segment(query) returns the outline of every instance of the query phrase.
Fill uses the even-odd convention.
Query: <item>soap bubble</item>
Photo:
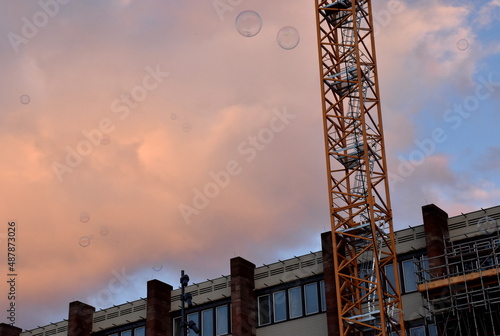
[[[170,120],[176,120],[177,119],[177,115],[175,114],[171,114],[170,118],[172,119]]]
[[[90,215],[86,212],[82,212],[80,215],[80,221],[83,223],[87,223],[90,219]]]
[[[21,94],[20,100],[22,104],[28,104],[30,101],[30,96],[25,94],[23,94],[22,96]]]
[[[191,124],[189,123],[184,123],[182,126],[183,131],[186,132],[190,132],[192,128]]]
[[[457,48],[462,51],[464,51],[469,48],[469,43],[467,39],[461,39],[457,41]]]
[[[102,145],[106,145],[110,144],[111,140],[109,136],[105,134],[106,135],[103,135],[100,142]]]
[[[161,271],[162,269],[162,265],[155,265],[154,267],[153,265],[153,270],[157,272]]]
[[[236,28],[240,34],[246,37],[252,37],[259,33],[262,27],[262,21],[258,13],[248,10],[240,13],[237,17],[235,23]]]
[[[86,236],[82,236],[79,240],[79,245],[82,247],[86,247],[90,245],[90,238]]]
[[[100,234],[103,236],[105,236],[109,234],[109,229],[105,226],[104,226],[100,228]]]
[[[497,227],[497,223],[495,219],[491,217],[487,216],[484,217],[478,220],[477,225],[478,229],[481,230],[485,231],[487,233],[492,233],[496,231]]]
[[[295,28],[291,26],[287,26],[280,29],[277,35],[277,41],[281,48],[288,50],[295,48],[298,44],[300,40],[300,36],[298,30]]]

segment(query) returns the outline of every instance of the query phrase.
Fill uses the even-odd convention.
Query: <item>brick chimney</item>
[[[230,264],[231,272],[231,308],[232,336],[256,336],[256,300],[254,292],[255,286],[254,276],[255,266],[254,264],[240,257],[231,258]]]
[[[444,255],[446,252],[446,240],[449,236],[448,221],[448,214],[434,204],[430,204],[422,207],[422,211],[424,226],[426,245],[427,255],[429,259],[429,264],[431,279],[442,276],[447,274],[446,267],[446,259]]]
[[[335,280],[335,274],[332,237],[332,232],[325,232],[321,234],[324,278],[325,287],[326,307],[326,312],[328,336],[340,336],[340,330],[338,313],[337,298]]]
[[[146,336],[172,336],[172,319],[170,314],[171,306],[171,298],[172,286],[158,280],[151,280],[147,282],[147,301]]]
[[[69,310],[68,325],[67,336],[88,336],[92,333],[93,325],[93,315],[95,311],[95,308],[79,301],[74,301],[69,304]]]

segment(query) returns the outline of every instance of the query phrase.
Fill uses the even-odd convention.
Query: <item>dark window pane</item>
[[[386,275],[394,288],[394,290],[387,282],[386,287],[387,285],[387,291],[391,294],[395,294],[396,283],[395,282],[394,267],[392,264],[388,264],[390,265],[385,266],[385,271]]]
[[[229,333],[228,327],[229,323],[229,312],[228,307],[229,306],[226,305],[222,306],[216,307],[216,332],[217,336],[221,335],[225,335]]]
[[[322,279],[322,281],[320,281],[320,287],[321,305],[321,309],[322,311],[326,311],[326,296],[325,287],[325,283]]]
[[[258,308],[259,310],[258,315],[258,320],[259,325],[265,325],[270,323],[270,308],[269,295],[263,295],[265,296],[260,296],[258,299]]]
[[[407,260],[402,262],[403,272],[404,286],[405,292],[409,292],[416,291],[417,289],[417,282],[416,269],[415,265],[414,260]]]
[[[213,320],[213,309],[208,309],[210,310],[206,310],[202,311],[201,335],[202,336],[213,336],[214,331]]]
[[[173,335],[176,336],[181,336],[181,327],[180,322],[181,324],[181,319],[182,318],[178,317],[173,320]]]
[[[193,313],[188,315],[187,316],[187,321],[193,321],[200,330],[199,316],[198,313]],[[191,336],[197,336],[197,334],[195,332],[190,329],[188,329],[188,335]]]
[[[134,331],[134,336],[145,336],[145,327],[138,327],[140,328],[135,328]]]
[[[132,334],[132,330],[130,329],[131,330],[126,330],[121,332],[120,335],[123,336],[131,336]]]
[[[425,331],[425,327],[423,326],[419,327],[413,328],[410,329],[410,336],[426,336]]]
[[[301,289],[300,287],[297,287],[289,289],[289,302],[290,318],[294,318],[302,316],[302,300]]]
[[[311,314],[316,313],[319,311],[318,306],[318,299],[317,283],[312,283],[304,286],[305,300],[305,304],[306,314]]]
[[[286,298],[285,291],[281,291],[273,293],[274,313],[274,321],[277,322],[286,320]]]

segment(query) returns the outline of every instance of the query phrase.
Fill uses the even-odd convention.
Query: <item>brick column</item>
[[[19,336],[22,331],[22,329],[12,325],[4,323],[0,323],[0,336]]]
[[[173,288],[169,285],[158,280],[152,280],[147,282],[147,301],[146,336],[172,336],[173,331],[172,328],[172,319],[170,314],[171,306],[171,292]]]
[[[256,336],[256,315],[257,313],[256,300],[254,292],[255,286],[254,277],[255,265],[252,263],[240,257],[230,259],[231,275],[231,312],[232,336]]]
[[[326,303],[327,324],[328,336],[340,336],[340,331],[337,301],[334,260],[333,257],[333,253],[332,232],[325,232],[321,234],[322,247],[323,265],[325,289]]]
[[[92,333],[93,325],[93,315],[95,311],[95,308],[79,301],[74,301],[69,304],[69,312],[68,323],[67,336],[88,336]]]
[[[431,278],[438,277],[447,274],[446,265],[446,259],[444,255],[446,252],[445,247],[446,249],[445,239],[449,237],[448,222],[448,214],[434,204],[430,204],[422,207],[423,218],[426,244],[427,255],[429,259],[429,265]]]

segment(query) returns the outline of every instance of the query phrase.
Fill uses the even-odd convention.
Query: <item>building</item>
[[[398,264],[407,332],[409,336],[432,335],[500,335],[500,236],[499,232],[500,206],[481,210],[449,218],[445,212],[433,204],[422,207],[423,224],[395,232],[398,257]],[[334,273],[330,231],[322,235],[322,247],[320,251],[257,267],[250,261],[237,257],[230,260],[230,275],[191,285],[184,289],[192,295],[194,306],[185,309],[189,320],[194,321],[203,335],[264,336],[283,335],[336,336],[337,317],[336,304],[333,299],[335,288],[333,284]],[[0,336],[180,336],[181,291],[156,279],[147,282],[147,297],[98,311],[93,307],[78,301],[69,303],[68,320],[25,331],[6,324],[0,324]],[[370,277],[370,262],[361,268],[361,276]],[[196,335],[191,329],[189,336]]]

